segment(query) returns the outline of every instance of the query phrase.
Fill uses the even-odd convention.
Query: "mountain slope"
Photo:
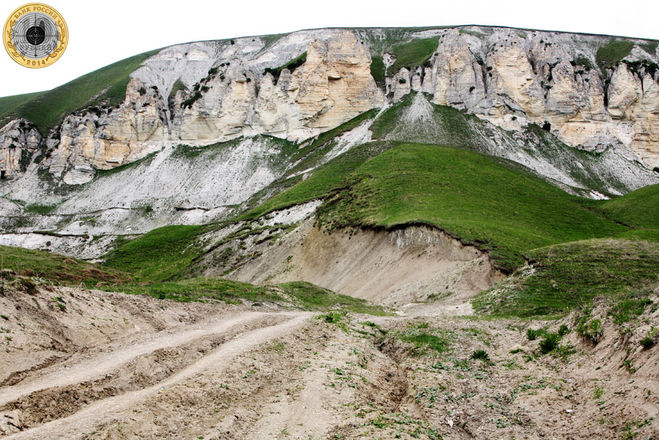
[[[453,28],[393,29],[328,29],[301,31],[290,34],[182,44],[127,59],[48,92],[2,100],[3,114],[17,116],[0,130],[0,207],[0,243],[50,250],[95,259],[112,249],[117,238],[128,239],[160,226],[228,221],[236,216],[247,221],[267,212],[328,195],[346,185],[344,178],[360,164],[403,141],[457,147],[516,162],[569,193],[598,199],[616,196],[659,181],[659,175],[650,169],[657,143],[655,129],[659,105],[656,46],[651,41],[465,25]],[[653,234],[649,232],[619,230],[619,234]],[[548,240],[531,240],[539,246],[555,242]]]

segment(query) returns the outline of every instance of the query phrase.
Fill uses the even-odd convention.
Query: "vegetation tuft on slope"
[[[630,53],[634,45],[634,43],[630,41],[620,40],[613,40],[608,44],[599,48],[596,54],[596,60],[602,72],[606,69],[614,67],[624,58]]]

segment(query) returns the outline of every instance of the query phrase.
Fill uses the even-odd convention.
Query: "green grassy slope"
[[[611,171],[613,165],[607,153],[600,154],[578,150],[565,144],[553,135],[534,124],[530,124],[527,129],[516,136],[477,117],[447,106],[441,106],[430,103],[427,95],[411,93],[382,113],[371,125],[373,136],[377,139],[453,146],[499,157],[508,157],[520,163],[531,164],[543,174],[550,176],[555,172],[575,182],[572,186],[579,186],[611,195],[611,188],[623,194],[629,191],[626,183],[620,181],[620,175]],[[615,167],[640,176],[648,171],[641,171],[639,166],[617,161]]]
[[[0,245],[0,270],[8,269],[20,276],[34,276],[42,278],[58,283],[71,284],[83,282],[88,285],[92,286],[101,282],[108,283],[126,282],[129,278],[127,274],[112,268],[104,267],[56,254],[41,251]]]
[[[404,67],[411,69],[421,65],[430,58],[438,46],[439,37],[432,37],[424,39],[415,39],[405,43],[396,45],[391,48],[391,52],[396,56],[396,60],[389,70],[389,75],[394,74]]]
[[[34,92],[25,94],[2,97],[0,97],[0,124],[3,121],[8,120],[8,117],[2,115],[7,115],[12,110],[20,106],[42,94],[43,92]]]
[[[647,297],[659,282],[659,243],[611,239],[597,239],[561,244],[526,252],[536,271],[529,275],[517,274],[494,288],[480,294],[473,303],[478,312],[501,316],[535,317],[540,316],[559,316],[581,306],[588,307],[594,298],[603,297],[611,302],[616,320],[623,321],[652,303]]]
[[[352,225],[375,227],[390,227],[406,223],[423,222],[438,226],[468,242],[490,251],[500,267],[511,270],[523,264],[523,254],[529,250],[558,243],[597,237],[617,236],[635,239],[652,239],[652,228],[656,228],[657,186],[648,187],[610,201],[598,202],[571,196],[513,163],[458,149],[429,145],[374,142],[358,147],[320,167],[306,180],[299,179],[294,185],[243,215],[243,219],[257,217],[270,211],[320,198],[333,199],[321,208],[321,220],[336,227]]]
[[[526,250],[554,243],[611,235],[625,231],[624,227],[585,207],[579,198],[571,196],[531,174],[504,162],[498,162],[489,157],[453,148],[413,144],[402,144],[360,165],[350,177],[354,184],[342,190],[328,203],[321,208],[320,219],[325,223],[340,227],[353,225],[390,227],[410,223],[425,223],[435,225],[468,242],[490,251],[500,268],[511,270],[523,263],[522,253]]]
[[[305,282],[297,282],[264,286],[212,277],[208,278],[202,277],[162,281],[166,277],[181,267],[180,263],[187,257],[171,251],[193,237],[195,232],[189,228],[176,226],[158,229],[147,237],[126,243],[115,259],[115,264],[129,270],[124,271],[81,261],[53,253],[14,247],[0,246],[0,295],[4,295],[7,287],[31,291],[44,280],[61,285],[77,286],[81,283],[88,287],[94,287],[108,291],[147,295],[160,299],[169,299],[182,302],[199,301],[220,301],[237,304],[245,300],[255,303],[265,302],[276,303],[288,308],[296,308],[305,310],[350,312],[382,315],[386,313],[382,307],[369,304],[363,300],[344,296]],[[178,238],[169,246],[166,238]],[[146,253],[133,252],[138,248]],[[157,248],[164,250],[158,255]]]
[[[44,136],[68,114],[89,106],[96,105],[116,106],[123,101],[130,73],[137,69],[147,58],[157,52],[156,50],[131,57],[87,74],[68,83],[49,91],[32,94],[34,97],[23,95],[1,98],[0,105],[0,121],[10,116],[15,117],[22,117],[34,123]]]
[[[659,184],[641,188],[637,190],[620,197],[599,203],[599,208],[613,218],[626,224],[638,228],[659,230]]]
[[[108,255],[105,266],[130,273],[138,280],[149,281],[162,281],[167,280],[180,274],[200,252],[197,241],[198,237],[207,227],[203,226],[192,226],[174,225],[155,229],[135,239],[120,245],[115,251]]]

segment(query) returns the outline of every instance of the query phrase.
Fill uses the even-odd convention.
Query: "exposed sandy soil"
[[[659,311],[646,315],[625,333],[607,321],[603,339],[596,347],[571,332],[561,342],[577,350],[564,360],[557,356],[537,354],[538,341],[528,341],[525,329],[547,325],[554,330],[564,323],[573,328],[571,318],[549,323],[511,320],[480,320],[457,315],[453,299],[401,307],[401,317],[346,316],[338,325],[306,312],[221,304],[177,303],[149,298],[67,288],[54,288],[33,293],[11,292],[1,299],[3,343],[0,395],[0,434],[12,439],[126,439],[130,438],[223,439],[425,438],[429,439],[522,438],[652,438],[659,428],[659,357],[656,346],[646,351],[638,343],[653,325],[659,326]],[[412,328],[446,337],[450,347],[442,354],[429,349],[424,353],[395,336]],[[470,358],[479,348],[486,351],[491,362]],[[57,304],[52,297],[61,297],[65,305],[64,311]]]
[[[348,295],[369,300],[379,304],[401,306],[406,304],[444,296],[457,304],[464,303],[464,299],[492,286],[504,276],[492,266],[489,256],[473,246],[466,246],[438,229],[425,226],[412,226],[390,231],[343,229],[331,233],[313,226],[313,218],[307,218],[295,229],[284,234],[275,242],[256,236],[243,243],[229,242],[213,252],[221,255],[227,247],[232,247],[232,257],[219,266],[215,261],[206,274],[221,274],[230,278],[253,283],[275,283],[302,280]],[[226,275],[225,270],[233,266],[238,268]]]

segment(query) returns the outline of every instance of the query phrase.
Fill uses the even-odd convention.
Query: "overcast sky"
[[[552,30],[619,35],[643,38],[659,39],[659,1],[623,0],[609,1],[551,0],[542,1],[418,0],[407,1],[367,0],[270,0],[265,1],[243,0],[96,0],[84,2],[79,0],[40,0],[57,9],[67,21],[70,37],[68,48],[60,60],[50,67],[32,70],[18,65],[5,53],[0,53],[0,96],[4,96],[50,89],[91,71],[132,55],[172,44],[192,41],[289,32],[302,29],[324,27],[430,26],[470,24],[497,25]],[[12,11],[30,0],[1,0],[0,5],[0,19],[2,25]]]

